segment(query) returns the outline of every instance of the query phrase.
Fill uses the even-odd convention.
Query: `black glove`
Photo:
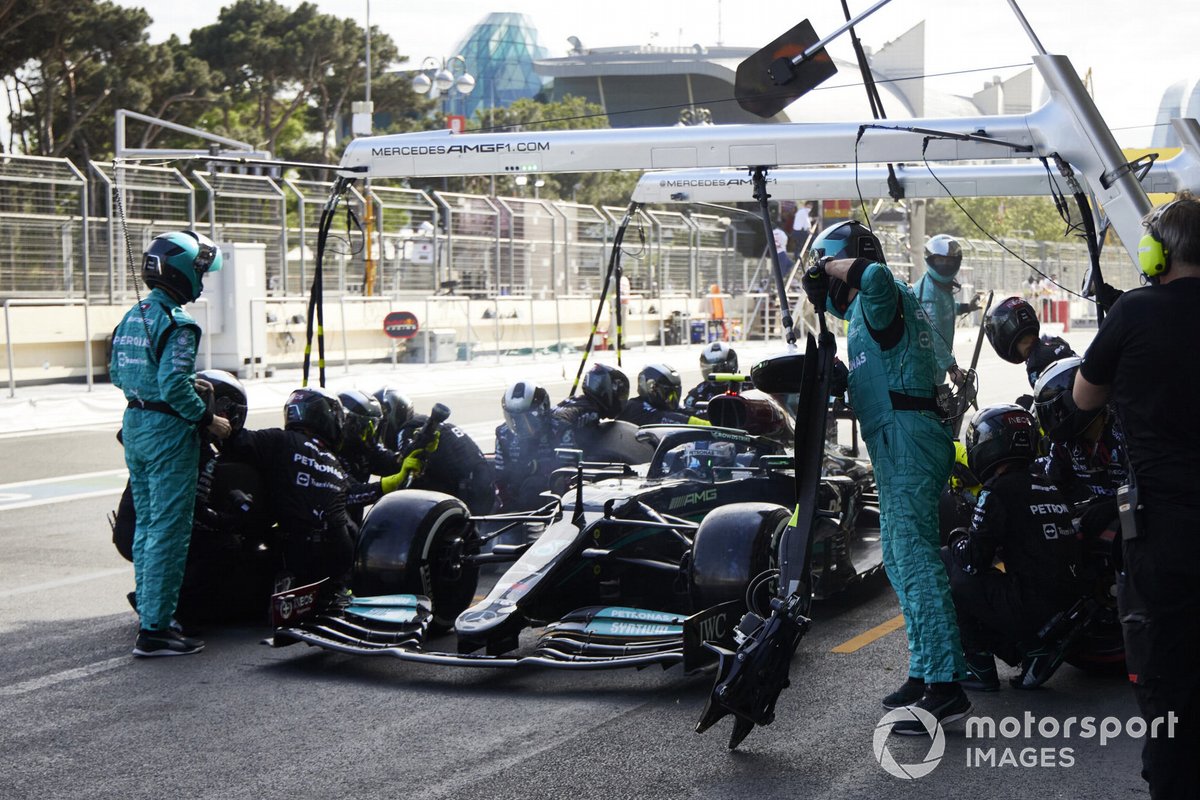
[[[947,544],[951,560],[967,574],[972,574],[976,571],[970,561],[969,546],[969,534],[965,528],[957,528],[949,533]]]
[[[824,267],[824,262],[819,262],[806,270],[802,278],[802,288],[811,303],[818,312],[823,312],[826,307],[826,301],[829,289],[829,279]]]
[[[1095,298],[1098,304],[1106,310],[1111,309],[1113,305],[1121,296],[1123,292],[1106,283],[1102,283],[1095,289]]]

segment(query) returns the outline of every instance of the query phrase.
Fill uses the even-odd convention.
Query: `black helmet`
[[[338,398],[326,389],[318,387],[307,387],[293,391],[286,401],[285,408],[285,428],[289,430],[301,430],[318,437],[328,446],[336,450],[341,445],[345,422],[345,412]]]
[[[738,373],[738,361],[736,352],[725,342],[715,341],[705,347],[700,356],[700,369],[703,377],[706,381],[715,373]]]
[[[865,258],[874,263],[886,263],[882,245],[871,230],[856,220],[847,220],[828,227],[817,236],[810,248],[809,255],[810,263],[814,264],[829,258]],[[843,318],[850,303],[850,287],[842,280],[830,277],[828,287],[827,310]]]
[[[518,381],[506,389],[502,397],[502,406],[505,422],[510,431],[520,436],[537,437],[545,433],[550,420],[551,406],[548,392],[542,387],[530,381]]]
[[[616,418],[622,411],[628,399],[630,384],[625,374],[618,369],[602,364],[596,364],[585,374],[581,387],[584,395],[596,404],[602,416],[606,418]]]
[[[1044,434],[1053,441],[1069,441],[1081,435],[1103,411],[1103,406],[1091,411],[1082,411],[1076,405],[1072,396],[1073,385],[1078,368],[1084,359],[1074,356],[1055,361],[1042,372],[1034,387],[1034,412]]]
[[[207,273],[221,270],[222,256],[219,248],[208,237],[193,231],[187,230],[161,234],[154,239],[144,254],[142,273],[143,281],[151,288],[161,287],[185,303],[194,301],[201,295],[203,276]]]
[[[1032,306],[1020,297],[1013,296],[1005,299],[991,310],[985,319],[984,328],[987,338],[998,355],[1007,362],[1019,364],[1023,361],[1018,349],[1018,343],[1025,337],[1031,334],[1036,338],[1040,331],[1040,324]]]
[[[375,441],[383,418],[383,414],[379,401],[359,390],[350,390],[339,393],[338,398],[342,405],[345,413],[344,444],[348,446],[364,445]]]
[[[1037,426],[1032,414],[1018,405],[1006,404],[987,407],[976,413],[969,424],[965,436],[965,443],[969,468],[980,480],[986,482],[999,464],[1012,462],[1029,463],[1036,457]]]
[[[963,256],[961,246],[955,238],[946,234],[939,234],[929,239],[925,246],[924,254],[925,262],[932,277],[939,282],[946,283],[952,280],[959,271]]]
[[[883,248],[879,240],[870,229],[856,220],[846,220],[828,227],[817,236],[810,248],[810,261],[815,262],[827,258],[866,258],[875,263],[886,263]]]
[[[198,372],[196,377],[208,381],[214,388],[213,414],[228,419],[232,429],[231,436],[244,428],[248,407],[248,398],[244,387],[235,376],[225,370],[210,369]]]
[[[382,413],[382,421],[379,431],[381,444],[390,449],[396,449],[400,430],[413,417],[413,410],[412,405],[408,398],[393,388],[385,386],[375,391],[372,395],[380,405]]]
[[[654,364],[646,366],[638,375],[638,394],[659,410],[674,410],[678,408],[678,403],[681,396],[682,383],[679,373],[670,366],[663,364]]]

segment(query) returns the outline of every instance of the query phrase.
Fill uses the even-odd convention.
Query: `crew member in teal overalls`
[[[133,549],[136,597],[140,628],[133,652],[135,656],[185,655],[201,651],[205,643],[171,629],[192,531],[199,453],[199,429],[206,428],[220,439],[230,434],[230,424],[222,417],[215,417],[195,389],[194,364],[201,332],[195,321],[181,306],[201,296],[203,274],[221,268],[221,252],[209,238],[191,231],[177,231],[157,236],[144,255],[142,278],[151,292],[128,311],[113,333],[110,372],[114,384],[123,391],[128,403],[123,419],[122,438],[136,515]]]
[[[934,347],[939,379],[948,374],[955,384],[962,384],[962,374],[952,352],[956,317],[980,308],[979,295],[975,295],[970,303],[959,303],[954,294],[961,288],[956,280],[963,258],[961,245],[953,237],[946,234],[940,234],[930,238],[924,249],[926,272],[914,285],[914,292],[928,317],[934,333]]]
[[[881,245],[869,229],[855,221],[845,221],[823,231],[812,245],[814,264],[806,272],[803,285],[810,301],[848,322],[848,389],[874,468],[880,496],[883,560],[904,616],[910,654],[908,680],[882,702],[886,708],[918,706],[946,723],[962,718],[970,709],[970,702],[957,681],[965,677],[965,666],[948,578],[939,554],[938,499],[955,459],[950,429],[937,410],[935,383],[940,382],[929,321],[911,289],[893,276],[885,264]],[[925,727],[916,720],[897,723],[892,732],[925,735]]]

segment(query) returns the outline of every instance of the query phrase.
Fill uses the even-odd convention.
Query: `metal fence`
[[[0,298],[81,298],[89,302],[125,303],[132,295],[130,257],[136,270],[140,254],[154,235],[165,230],[195,227],[221,241],[265,243],[269,296],[306,295],[314,266],[317,223],[331,185],[328,181],[297,177],[284,178],[206,171],[185,174],[174,168],[92,162],[81,170],[65,159],[4,155],[0,157]],[[596,295],[602,287],[612,242],[626,209],[595,207],[567,202],[415,190],[383,180],[347,195],[350,222],[336,221],[327,248],[324,288],[327,295],[425,296],[451,292],[480,298]],[[651,207],[638,211],[624,240],[622,265],[633,292],[647,297],[704,296],[714,284],[735,295],[763,287],[762,259],[741,255],[729,218]],[[1024,294],[1033,267],[1077,291],[1089,266],[1087,248],[1081,241],[1044,242],[1010,239],[995,241],[966,239],[962,282],[975,289]],[[1132,286],[1135,276],[1122,249],[1108,247],[1103,265],[1107,279],[1119,286]],[[361,228],[369,201],[374,223],[371,252],[378,266],[376,284],[364,287],[365,237]],[[884,236],[885,251],[901,276],[909,273],[907,236]]]

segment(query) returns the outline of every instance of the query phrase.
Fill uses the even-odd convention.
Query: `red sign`
[[[416,316],[410,312],[402,311],[388,313],[384,320],[383,328],[386,335],[392,338],[403,339],[412,339],[420,329]]]
[[[462,133],[465,131],[466,123],[466,117],[462,115],[446,115],[446,127],[456,133]]]

